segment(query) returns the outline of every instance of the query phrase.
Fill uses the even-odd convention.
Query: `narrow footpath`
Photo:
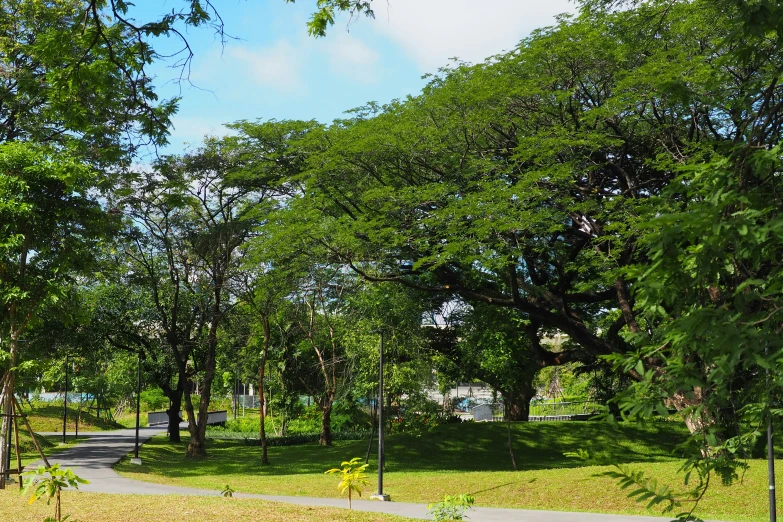
[[[220,491],[190,488],[143,482],[121,477],[111,467],[126,455],[133,452],[135,443],[135,428],[112,431],[79,433],[83,441],[68,449],[48,457],[50,463],[73,469],[77,475],[90,481],[90,484],[80,486],[79,491],[122,494],[220,496]],[[562,512],[476,507],[467,512],[470,522],[663,522],[671,518],[639,516],[615,515],[574,512]],[[419,519],[431,520],[425,504],[353,500],[353,510],[384,513]],[[346,500],[342,498],[321,498],[289,496],[259,495],[238,493],[234,496],[301,505],[345,508]],[[145,442],[155,435],[165,433],[165,428],[152,428],[140,429],[140,442]],[[27,467],[33,468],[42,462],[36,462]]]

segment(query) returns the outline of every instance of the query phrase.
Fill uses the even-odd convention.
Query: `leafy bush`
[[[433,515],[435,521],[438,522],[454,520],[460,521],[464,518],[470,518],[463,514],[466,510],[471,508],[475,501],[474,496],[467,494],[461,494],[452,496],[446,495],[442,502],[429,504],[427,508],[429,512]]]
[[[422,394],[413,394],[402,402],[400,410],[400,415],[393,421],[395,431],[400,431],[417,435],[421,435],[433,429],[442,423],[447,421],[452,415],[444,413],[440,405]]]
[[[147,390],[141,392],[141,400],[143,407],[146,411],[160,411],[166,409],[169,404],[169,400],[163,393],[163,391],[158,388],[155,388]]]
[[[331,427],[334,432],[344,431],[349,432],[368,430],[370,426],[370,416],[360,408],[357,404],[350,401],[341,401],[334,404],[331,417]],[[292,435],[320,433],[321,429],[321,413],[317,406],[312,405],[303,408],[302,414],[288,420],[287,435]],[[258,436],[260,425],[260,418],[256,409],[255,414],[228,420],[225,427],[227,431],[246,434],[252,436]],[[274,433],[276,428],[280,427],[280,418],[268,416],[265,420],[265,427],[268,434]]]
[[[295,434],[284,436],[267,436],[268,446],[290,446],[320,441],[320,432],[316,433],[300,434]],[[260,440],[257,436],[257,432],[252,434],[248,433],[231,431],[227,428],[211,427],[207,432],[207,438],[216,439],[243,439],[249,445],[260,445]],[[368,439],[370,435],[370,430],[364,431],[356,431],[332,432],[332,440],[361,440]]]

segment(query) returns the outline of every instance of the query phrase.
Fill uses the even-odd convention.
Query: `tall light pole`
[[[235,369],[235,377],[233,395],[233,415],[235,421],[237,418],[238,402],[238,370]]]
[[[770,372],[768,368],[766,371],[767,397],[767,405],[766,407],[768,416],[767,437],[768,461],[769,500],[769,518],[770,522],[776,522],[777,518],[776,511],[776,493],[775,478],[773,432],[772,417],[771,409],[772,405],[773,397],[770,384]],[[768,345],[765,349],[765,356],[768,355]]]
[[[770,385],[770,372],[767,368],[766,372],[767,392],[768,390],[767,403],[767,412],[769,416],[767,430],[768,464],[769,496],[769,516],[770,522],[776,522],[777,518],[776,513],[776,495],[775,478],[773,432],[771,406],[773,398]],[[768,347],[765,347],[765,355],[768,355]]]
[[[379,360],[379,383],[378,406],[378,432],[379,436],[378,441],[378,493],[369,497],[372,500],[390,501],[390,496],[383,493],[383,470],[385,461],[384,444],[383,396],[383,381],[384,359],[384,338],[383,331],[379,330],[380,337]]]
[[[768,422],[767,432],[768,446],[768,465],[769,487],[770,522],[776,522],[776,500],[775,477],[774,457],[773,434],[772,418],[770,413],[770,418]]]
[[[138,356],[137,379],[136,408],[136,416],[135,439],[134,457],[130,460],[132,464],[141,465],[142,461],[139,457],[139,440],[140,418],[140,404],[141,382],[141,362],[142,354],[139,350]]]

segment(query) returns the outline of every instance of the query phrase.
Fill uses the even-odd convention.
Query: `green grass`
[[[62,404],[58,405],[38,402],[31,405],[23,405],[22,410],[26,414],[33,429],[37,432],[57,432],[62,430],[63,409]],[[119,429],[125,427],[116,422],[108,422],[104,419],[98,417],[83,407],[79,423],[79,431],[97,431]],[[67,410],[67,416],[66,431],[75,431],[78,406],[68,405]],[[135,413],[134,415],[134,427],[135,425]]]
[[[613,462],[664,463],[662,471],[669,472],[679,467],[672,454],[686,435],[680,424],[620,425],[615,428],[603,423],[564,422],[560,423],[518,423],[512,425],[515,452],[522,471],[513,472],[506,444],[506,426],[499,423],[448,424],[423,437],[401,434],[390,435],[386,441],[386,489],[395,500],[427,503],[441,500],[443,495],[466,492],[475,494],[478,505],[490,506],[651,514],[627,499],[608,479],[591,477],[604,468],[584,467],[584,463],[564,456],[563,452],[585,449],[596,458]],[[272,466],[260,466],[260,448],[237,441],[209,440],[209,457],[198,462],[183,458],[188,436],[183,433],[183,444],[170,444],[165,437],[156,437],[142,448],[143,467],[132,466],[125,460],[115,467],[122,474],[136,479],[210,489],[220,489],[227,483],[240,492],[337,497],[336,480],[322,472],[352,457],[365,455],[368,441],[337,441],[330,449],[313,444],[268,449]],[[600,489],[600,504],[593,494],[581,496],[584,487]],[[377,465],[371,458],[370,471]]]
[[[592,465],[562,456],[564,452],[585,449],[596,459],[629,464],[658,478],[660,482],[682,487],[682,477],[676,474],[681,462],[676,459],[676,447],[686,434],[684,428],[674,423],[655,423],[644,426],[620,425],[615,428],[603,423],[562,422],[558,423],[520,423],[512,425],[515,451],[521,471],[512,471],[506,443],[506,427],[499,423],[445,425],[423,437],[397,434],[389,436],[386,443],[387,461],[384,489],[394,500],[427,503],[441,500],[445,494],[472,493],[481,506],[654,515],[661,515],[660,509],[650,511],[626,497],[613,480],[595,475],[613,468]],[[157,437],[142,448],[143,466],[132,466],[125,460],[115,467],[121,474],[135,479],[209,489],[221,489],[227,482],[238,491],[252,493],[336,497],[337,479],[322,472],[354,456],[364,456],[368,441],[337,441],[330,449],[313,444],[268,449],[272,466],[260,466],[260,448],[237,441],[209,440],[208,458],[196,461],[183,458],[187,437],[183,432],[183,444],[171,444],[163,437]],[[729,487],[713,484],[698,513],[707,518],[745,522],[765,520],[767,503],[766,470],[764,461],[752,461],[742,482]],[[367,492],[374,492],[375,461],[371,459]]]

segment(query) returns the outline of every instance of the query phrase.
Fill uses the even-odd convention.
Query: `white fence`
[[[236,397],[238,409],[239,408],[258,409],[260,404],[259,397],[255,395],[237,395]]]
[[[168,424],[168,415],[167,411],[161,411],[157,412],[148,412],[148,426],[160,425],[164,424]],[[182,418],[182,410],[179,413],[180,418]]]
[[[227,410],[217,411],[207,412],[207,424],[225,424],[227,420]],[[198,418],[200,421],[200,415]]]

